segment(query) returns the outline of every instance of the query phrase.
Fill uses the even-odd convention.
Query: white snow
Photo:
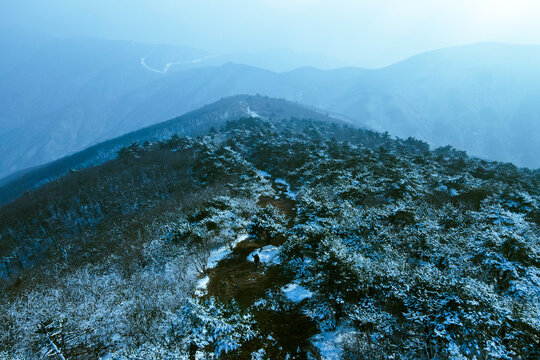
[[[320,353],[323,360],[341,360],[342,347],[345,340],[347,340],[347,337],[354,333],[352,329],[344,327],[339,327],[335,329],[337,330],[324,332],[313,336],[311,339],[312,344],[318,349]]]
[[[221,247],[212,251],[207,261],[206,269],[211,269],[217,266],[218,263],[232,253],[231,245],[225,245]],[[206,289],[210,279],[208,275],[198,280],[195,293],[198,296],[202,296],[206,293]],[[248,238],[248,233],[240,233],[232,243],[232,248],[236,247],[240,243]]]
[[[209,257],[207,261],[207,269],[210,269],[216,267],[218,263],[224,259],[232,253],[232,249],[236,247],[240,243],[248,238],[248,234],[244,233],[240,233],[237,237],[230,245],[228,244],[221,247],[212,251],[211,252]]]
[[[184,64],[196,64],[208,59],[212,57],[213,56],[208,56],[206,57],[193,59],[188,61],[180,61],[167,63],[163,69],[164,70],[155,69],[151,67],[146,64],[146,58],[144,57],[140,59],[141,65],[146,69],[150,71],[163,74],[167,73],[172,66]]]
[[[276,178],[274,183],[282,185],[286,187],[285,195],[289,198],[294,199],[296,198],[296,193],[292,191],[290,185],[285,179],[281,178]],[[271,179],[272,175],[267,172],[262,170],[258,170],[257,173],[258,176],[264,179]],[[275,199],[279,199],[279,195],[276,195]]]
[[[197,283],[196,288],[195,294],[198,296],[204,296],[206,292],[207,287],[210,280],[209,276],[208,275],[203,278],[199,279]]]
[[[281,261],[279,254],[280,249],[277,247],[272,245],[268,245],[254,251],[248,255],[247,260],[254,263],[254,254],[259,254],[260,262],[264,264],[279,264]]]
[[[217,266],[218,263],[232,253],[232,251],[228,245],[219,248],[211,252],[211,253],[207,261],[207,269],[211,269]]]
[[[256,112],[251,110],[249,106],[248,105],[246,111],[249,116],[255,118],[261,118],[261,116],[257,113]]]
[[[271,178],[271,175],[267,172],[262,170],[258,170],[257,173],[259,177],[269,179]]]
[[[264,349],[260,349],[257,351],[252,353],[251,356],[251,360],[265,360],[266,351]]]
[[[291,283],[287,285],[281,288],[281,289],[285,294],[285,295],[290,301],[295,302],[299,302],[305,299],[309,298],[313,296],[313,293],[307,289],[300,285],[295,283]]]
[[[240,233],[232,244],[233,249],[234,248],[240,243],[248,239],[248,234],[246,233]]]
[[[275,181],[275,183],[281,184],[285,186],[286,186],[286,190],[285,195],[290,198],[293,199],[297,198],[296,197],[296,193],[292,191],[291,190],[290,184],[284,179],[280,178],[276,178]]]

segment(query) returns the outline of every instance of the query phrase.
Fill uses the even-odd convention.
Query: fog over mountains
[[[467,151],[470,155],[535,168],[539,167],[540,105],[536,99],[540,84],[540,47],[485,43],[424,53],[387,67],[375,70],[347,67],[330,70],[317,69],[342,66],[338,61],[312,55],[279,51],[256,54],[216,55],[200,50],[176,46],[146,44],[85,38],[61,39],[13,29],[0,34],[0,46],[4,49],[0,69],[0,178],[27,167],[45,163],[122,134],[175,117],[225,97],[241,94],[260,94],[294,101],[341,115],[357,123],[400,137],[416,137],[435,146],[450,145]],[[305,64],[313,66],[297,68]]]
[[[383,0],[375,2],[348,0],[115,1],[19,0],[0,2],[0,360],[349,360],[540,359],[540,63],[540,7],[531,0]]]

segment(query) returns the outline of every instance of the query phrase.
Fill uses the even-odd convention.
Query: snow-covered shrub
[[[352,301],[358,292],[359,274],[357,268],[357,263],[340,239],[334,237],[330,237],[323,240],[318,246],[313,265],[313,278],[308,280],[308,285],[317,291],[322,301],[328,303],[332,311],[334,319],[336,325],[341,318],[348,302]]]
[[[218,357],[223,353],[228,353],[237,349],[245,342],[256,336],[256,332],[254,329],[254,321],[252,315],[243,311],[233,302],[229,304],[223,304],[213,298],[204,301],[196,299],[188,298],[184,306],[181,310],[178,316],[178,320],[172,324],[169,330],[169,336],[187,349],[192,344],[204,351],[208,351]]]
[[[284,214],[279,211],[272,205],[267,205],[266,207],[260,208],[252,218],[248,226],[248,232],[252,238],[268,243],[278,236],[283,236],[284,234],[287,221]]]

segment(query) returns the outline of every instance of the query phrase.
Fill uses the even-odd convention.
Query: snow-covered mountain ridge
[[[229,99],[182,118],[131,135],[135,141],[120,148],[108,161],[74,170],[0,207],[0,357],[7,359],[38,359],[47,353],[56,358],[133,360],[138,359],[313,359],[388,358],[417,359],[450,358],[538,358],[539,322],[540,189],[538,171],[468,157],[464,152],[448,147],[431,149],[427,143],[412,138],[398,139],[332,119],[289,103],[261,97]],[[230,115],[213,128],[193,136],[157,135],[227,111]],[[261,117],[246,117],[248,109]]]

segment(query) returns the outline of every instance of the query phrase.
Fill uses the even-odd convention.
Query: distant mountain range
[[[68,172],[93,166],[114,159],[120,149],[134,143],[142,144],[147,141],[152,142],[168,139],[175,134],[182,136],[197,136],[205,134],[214,129],[219,129],[226,125],[227,121],[253,117],[272,121],[292,118],[313,120],[346,125],[351,125],[348,121],[330,116],[323,112],[283,100],[259,96],[233,96],[216,102],[176,118],[132,132],[90,147],[82,151],[46,164],[18,172],[0,180],[0,204],[7,202],[17,197],[27,190],[35,188],[42,184],[60,177]]]
[[[249,65],[271,67],[275,70],[289,69],[304,63],[329,66],[333,61],[279,51],[264,54],[215,56],[205,51],[175,46],[138,44],[128,42],[91,39],[57,39],[41,35],[8,32],[0,36],[0,45],[6,53],[0,64],[0,177],[74,153],[100,142],[183,114],[228,96],[240,94],[258,94],[286,99],[340,114],[354,122],[401,137],[414,136],[436,146],[450,144],[473,155],[489,159],[512,162],[520,166],[539,167],[540,104],[536,99],[540,84],[540,46],[518,46],[498,44],[482,44],[439,50],[419,55],[382,69],[341,68],[334,70],[323,70],[307,67],[285,72],[276,72]]]

